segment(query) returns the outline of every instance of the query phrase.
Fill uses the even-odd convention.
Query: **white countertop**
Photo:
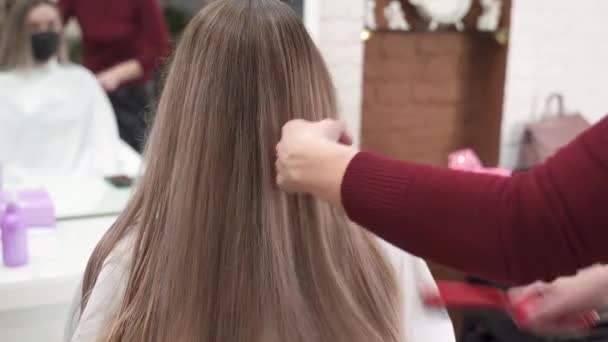
[[[70,302],[73,298],[78,287],[90,255],[100,239],[111,226],[126,205],[132,191],[130,188],[120,189],[114,187],[102,179],[79,179],[72,177],[63,179],[52,179],[28,180],[27,184],[9,184],[4,189],[27,189],[43,187],[49,191],[55,205],[58,220],[56,229],[33,228],[29,229],[28,249],[30,254],[30,259],[27,265],[17,268],[8,268],[3,265],[0,253],[0,312],[25,309]]]
[[[27,265],[17,268],[10,268],[0,265],[0,311],[25,309],[68,302],[72,300],[79,285],[89,257],[99,240],[115,221],[115,216],[91,218],[59,222],[55,230],[31,230],[29,242],[30,260]]]

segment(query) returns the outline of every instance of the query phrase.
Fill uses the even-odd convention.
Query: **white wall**
[[[605,93],[608,89],[608,26],[605,21],[608,10],[608,0],[514,0],[512,16],[511,31],[503,121],[501,156],[501,165],[513,166],[516,159],[517,144],[520,139],[522,124],[531,118],[534,113],[541,114],[546,94],[557,91],[565,95],[567,109],[581,111],[589,120],[596,121],[608,112],[608,97]]]
[[[305,0],[305,22],[325,58],[334,79],[340,101],[340,109],[342,117],[347,123],[351,131],[355,136],[355,143],[359,142],[361,115],[362,93],[363,57],[363,43],[360,37],[363,25],[364,4],[362,0]]]

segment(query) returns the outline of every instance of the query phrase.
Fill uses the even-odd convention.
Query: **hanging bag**
[[[527,169],[531,168],[535,165],[543,162],[560,148],[566,145],[584,131],[592,125],[578,112],[570,113],[565,113],[563,96],[560,94],[551,94],[546,101],[545,113],[540,121],[527,124],[524,130],[523,140],[520,149],[519,154],[518,169]],[[552,115],[550,109],[553,104],[557,104],[557,113]]]

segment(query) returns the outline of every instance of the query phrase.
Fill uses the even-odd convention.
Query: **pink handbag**
[[[552,94],[547,99],[545,113],[540,121],[527,124],[524,131],[523,140],[521,144],[519,154],[518,169],[527,169],[531,168],[535,165],[543,162],[560,148],[566,145],[586,129],[591,126],[589,122],[583,118],[580,113],[565,113],[563,97],[561,94]],[[552,116],[548,115],[550,106],[556,101],[558,108],[557,116]]]

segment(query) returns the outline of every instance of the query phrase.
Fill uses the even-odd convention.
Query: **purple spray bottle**
[[[2,246],[3,262],[6,267],[18,267],[27,264],[29,260],[28,247],[27,228],[25,224],[22,212],[18,207],[12,204],[9,204],[1,224],[2,234]]]

